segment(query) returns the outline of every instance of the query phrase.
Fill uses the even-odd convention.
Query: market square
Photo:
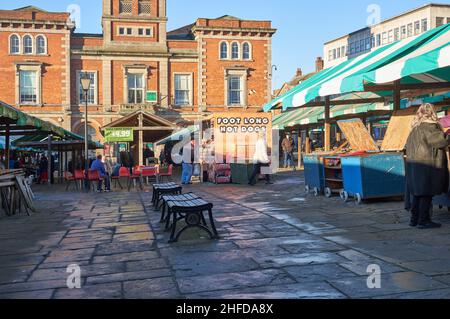
[[[95,299],[198,300],[395,299],[450,299],[450,110],[450,4],[427,3],[386,5],[363,4],[351,10],[365,21],[341,26],[334,31],[321,26],[310,49],[293,57],[282,40],[291,32],[270,1],[251,15],[246,3],[238,15],[216,15],[217,9],[196,4],[185,17],[179,5],[163,0],[102,0],[88,13],[86,2],[54,4],[47,1],[20,1],[24,6],[8,4],[0,9],[0,128],[0,299]],[[180,303],[181,312],[211,315],[211,308]],[[313,10],[314,4],[296,4],[298,10]],[[88,23],[95,12],[98,25]]]

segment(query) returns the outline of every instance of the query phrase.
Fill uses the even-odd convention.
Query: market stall
[[[346,201],[352,196],[359,204],[364,200],[378,198],[386,198],[403,196],[405,189],[405,172],[404,155],[403,151],[405,147],[407,139],[411,130],[411,124],[418,109],[414,107],[394,112],[389,125],[380,150],[368,132],[362,126],[355,126],[352,120],[338,123],[351,144],[357,143],[362,154],[345,155],[341,156],[343,182],[343,191],[341,194],[342,199]]]
[[[212,120],[212,125],[214,133],[214,163],[209,163],[209,170],[216,169],[215,165],[229,164],[231,169],[231,179],[233,183],[240,184],[247,184],[254,168],[253,159],[255,151],[255,147],[259,132],[266,132],[267,144],[270,151],[278,148],[272,147],[272,115],[269,113],[231,113],[226,113],[216,114]],[[279,155],[274,153],[271,157],[275,158]]]

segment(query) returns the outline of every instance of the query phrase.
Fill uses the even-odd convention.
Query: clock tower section
[[[105,49],[109,48],[115,51],[122,50],[129,52],[151,53],[155,54],[168,52],[167,45],[167,25],[166,0],[103,0],[103,6],[102,25],[104,37],[104,43]]]

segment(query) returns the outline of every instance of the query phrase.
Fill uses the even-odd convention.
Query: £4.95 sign
[[[108,142],[132,142],[134,139],[133,129],[131,128],[109,128],[105,129],[105,141]]]

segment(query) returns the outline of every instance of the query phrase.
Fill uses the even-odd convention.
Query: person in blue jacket
[[[110,180],[109,175],[106,170],[105,167],[104,163],[102,161],[102,155],[98,155],[96,160],[92,163],[91,168],[93,170],[94,170],[98,171],[101,178],[101,179],[98,184],[97,192],[101,192],[102,190],[102,179],[103,181],[104,179],[105,183],[106,192],[110,192]]]

